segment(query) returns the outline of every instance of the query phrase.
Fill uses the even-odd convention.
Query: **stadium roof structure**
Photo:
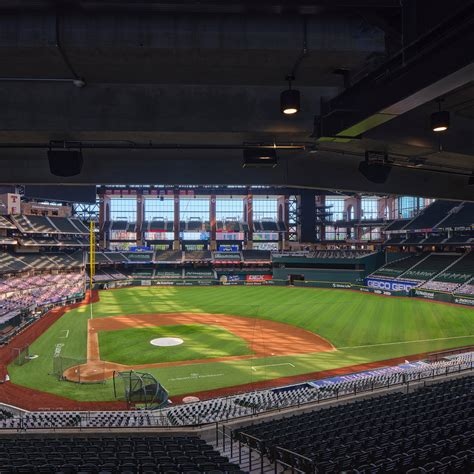
[[[181,0],[174,2],[118,0],[79,0],[67,2],[66,10],[48,0],[3,1],[0,6],[0,41],[1,81],[0,183],[63,184],[129,183],[266,185],[379,193],[405,194],[464,200],[473,200],[474,140],[473,136],[474,92],[473,39],[474,4],[468,0],[400,2],[396,0],[202,0]],[[71,178],[57,178],[49,172],[47,150],[60,148],[81,149],[85,161],[81,174]],[[243,149],[250,146],[276,147],[279,162],[275,168],[242,168]],[[301,111],[288,117],[280,113],[280,93],[288,87],[286,76],[295,76],[291,86],[301,92]],[[377,152],[391,171],[384,177],[364,173],[358,168],[368,152]],[[444,133],[433,133],[429,118],[439,107],[450,113],[449,129]]]

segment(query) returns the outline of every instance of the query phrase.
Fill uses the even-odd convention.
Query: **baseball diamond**
[[[39,357],[21,366],[11,364],[8,368],[12,382],[43,392],[63,396],[80,401],[114,401],[110,380],[114,372],[131,369],[144,370],[154,375],[174,398],[222,390],[238,392],[240,386],[255,386],[276,385],[281,378],[288,382],[319,371],[336,370],[373,363],[386,364],[388,359],[405,358],[421,353],[474,344],[474,322],[470,308],[409,298],[388,297],[345,290],[323,289],[231,286],[227,287],[159,287],[129,288],[101,291],[91,307],[82,306],[69,310],[31,344],[29,351]],[[57,344],[61,344],[61,356],[77,362],[65,368],[62,381],[50,374]],[[183,344],[167,347],[155,347],[149,342],[156,337],[176,337],[183,340]],[[64,339],[65,328],[69,331],[69,337]]]

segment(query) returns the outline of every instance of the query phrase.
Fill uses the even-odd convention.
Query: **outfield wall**
[[[300,275],[307,281],[348,282],[356,284],[362,283],[367,271],[363,269],[322,269],[299,267],[275,267],[273,270],[273,279],[276,280],[289,281],[291,275]]]
[[[192,280],[175,279],[147,280],[136,279],[118,280],[98,282],[93,285],[93,290],[102,290],[129,287],[135,287],[140,286],[144,287],[161,286],[226,286],[233,285],[250,286],[273,285],[273,279],[262,279],[250,278],[248,279],[233,279],[223,282],[215,279],[211,280],[194,279]]]
[[[379,287],[369,286],[348,281],[307,280],[297,281],[293,281],[293,286],[297,287],[337,289],[343,289],[376,294],[384,296],[413,297],[421,298],[435,301],[474,307],[474,297],[466,295],[457,295],[438,291],[417,289],[415,288],[403,289],[395,285],[391,287]],[[265,285],[288,286],[288,280],[284,279],[262,280],[258,281],[232,280],[224,282],[216,280],[137,280],[129,279],[131,280],[108,281],[94,284],[93,290],[101,290],[128,287],[177,286],[261,286]]]

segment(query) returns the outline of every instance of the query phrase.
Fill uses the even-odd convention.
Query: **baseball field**
[[[98,302],[69,310],[30,345],[29,354],[34,357],[23,365],[10,364],[8,369],[11,380],[15,384],[81,401],[114,401],[112,375],[114,370],[139,370],[153,374],[173,397],[196,394],[235,387],[236,392],[242,387],[283,378],[287,382],[293,377],[342,368],[474,344],[474,309],[407,298],[386,297],[346,290],[268,287],[234,287],[139,287],[100,292]],[[78,362],[64,371],[66,382],[53,375],[55,357]],[[73,383],[79,372],[84,383]]]

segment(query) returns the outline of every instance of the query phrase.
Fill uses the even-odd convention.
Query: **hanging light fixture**
[[[431,114],[431,127],[432,131],[437,133],[446,131],[449,127],[450,123],[450,116],[449,111],[445,111],[441,110],[441,104],[442,100],[440,99],[436,102],[438,102],[438,111]]]
[[[286,115],[292,115],[297,113],[300,109],[300,94],[299,90],[292,89],[291,86],[292,81],[296,78],[293,76],[287,76],[286,79],[289,85],[288,89],[281,92],[280,99],[280,104],[281,112]]]

